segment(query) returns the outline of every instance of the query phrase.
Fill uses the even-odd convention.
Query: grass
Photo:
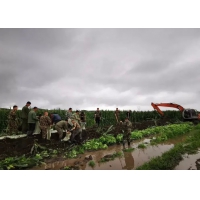
[[[123,149],[124,152],[130,152],[134,151],[135,148],[126,148],[128,149]]]
[[[95,163],[92,159],[91,161],[89,161],[88,165],[93,168],[96,164]]]
[[[136,169],[139,170],[171,170],[175,168],[183,158],[183,155],[187,153],[188,154],[194,154],[198,152],[198,148],[200,148],[200,132],[199,128],[197,128],[192,131],[191,132],[191,136],[187,138],[185,142],[175,145],[174,148],[173,148],[167,152],[163,153],[162,156],[157,157],[152,159],[148,162],[141,166]]]
[[[144,144],[140,144],[139,143],[138,148],[144,148],[142,149],[146,148],[146,145]]]
[[[123,153],[122,155],[122,152],[116,152],[113,154],[105,156],[102,158],[101,159],[99,162],[107,162],[113,160],[118,157],[122,157]]]

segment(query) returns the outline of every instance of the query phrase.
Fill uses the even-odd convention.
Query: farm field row
[[[155,111],[133,111],[131,114],[130,121],[134,123],[147,121],[152,120],[156,121],[156,120],[160,119],[160,118],[159,114]],[[102,115],[101,126],[106,126],[116,124],[116,119],[114,115],[114,111],[102,110],[101,111]],[[8,115],[10,111],[9,109],[0,109],[0,134],[6,132],[8,121]],[[178,111],[164,111],[165,118],[169,121],[174,122],[182,120],[181,113]],[[88,129],[89,127],[93,127],[95,125],[94,118],[94,112],[96,111],[85,111],[87,124]],[[58,109],[60,110],[48,110],[50,114],[51,113],[56,113],[60,115],[62,119],[65,119],[65,116],[66,110],[62,110]],[[126,116],[126,111],[121,111],[120,114],[120,120],[124,120]],[[17,113],[19,121],[19,123],[21,123],[20,118],[21,120],[21,110],[18,110]],[[42,114],[44,110],[38,110],[37,115]]]
[[[122,147],[120,144],[122,140],[122,134],[115,135],[107,133],[102,134],[100,138],[94,138],[87,141],[83,144],[72,147],[63,148],[62,151],[56,149],[52,149],[46,148],[37,143],[34,144],[31,152],[32,154],[27,157],[25,156],[12,157],[4,159],[0,163],[0,167],[3,169],[24,169],[28,168],[33,167],[42,163],[51,163],[56,160],[60,160],[60,162],[65,163],[63,167],[69,167],[67,163],[76,162],[81,163],[78,158],[84,158],[90,155],[94,155],[93,158],[98,157],[98,162],[106,156],[105,154],[109,151],[116,150],[111,157],[113,160],[109,162],[116,162],[117,159],[113,159],[113,156],[116,158],[123,159],[118,156],[123,154],[124,159],[129,155],[128,161],[132,157],[131,154],[144,152],[145,151],[155,152],[151,155],[144,161],[148,161],[152,156],[162,155],[162,153],[172,148],[175,143],[180,142],[180,138],[183,139],[189,134],[194,127],[191,123],[182,123],[180,124],[173,124],[165,126],[156,127],[150,128],[144,130],[134,131],[131,134],[132,144],[131,142],[132,147],[130,149],[122,151],[120,154]],[[141,161],[144,156],[138,156],[140,165],[145,163]],[[167,141],[173,140],[175,138],[174,142],[168,144]],[[94,160],[90,161],[91,166],[93,162],[95,168],[95,161]],[[108,166],[104,164],[100,164],[99,169],[101,169],[100,165],[101,166]],[[145,140],[141,140],[142,138],[146,138]],[[138,164],[133,167],[134,168],[139,165]],[[111,166],[116,166],[113,164]],[[83,167],[84,165],[82,160]],[[96,167],[98,169],[97,164]],[[113,169],[112,167],[109,169]],[[140,141],[137,140],[140,139]]]

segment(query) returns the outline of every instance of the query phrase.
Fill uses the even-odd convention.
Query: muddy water
[[[197,170],[196,162],[199,158],[200,160],[200,151],[199,153],[191,155],[184,155],[184,159],[175,167],[175,170],[189,170],[187,169],[193,170]]]
[[[54,162],[50,160],[45,164],[42,166],[32,168],[35,170],[47,169],[56,170],[60,169],[66,166],[73,166],[75,162],[79,162],[83,161],[85,157],[91,155],[96,164],[93,168],[88,165],[88,163],[83,163],[79,167],[83,170],[130,170],[135,169],[140,166],[154,157],[160,156],[160,155],[174,147],[174,144],[181,142],[185,139],[186,135],[178,138],[170,140],[167,141],[162,144],[155,146],[148,145],[148,143],[150,143],[150,139],[145,139],[136,141],[130,144],[132,148],[136,148],[134,151],[130,152],[123,152],[123,157],[119,158],[115,158],[115,160],[103,163],[99,163],[100,159],[104,156],[110,154],[112,154],[116,152],[123,151],[123,146],[121,145],[114,145],[107,148],[109,149],[90,152],[86,152],[86,153],[81,155],[77,158],[76,159],[72,159],[62,160]],[[144,149],[139,149],[137,148],[138,144],[142,144],[140,143],[146,143],[148,146]]]

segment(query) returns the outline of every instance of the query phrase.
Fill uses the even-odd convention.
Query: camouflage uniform
[[[120,111],[119,110],[114,112],[115,116],[115,119],[116,117],[119,123],[120,120]]]
[[[58,122],[57,122],[55,126],[55,128],[57,131],[59,135],[59,139],[62,139],[63,135],[63,130],[67,131],[68,129],[68,125],[67,121],[62,120]]]
[[[128,120],[126,121],[122,124],[124,127],[123,141],[123,145],[125,145],[125,141],[127,140],[129,146],[130,144],[130,139],[131,133],[132,123]]]
[[[9,120],[8,123],[9,135],[13,133],[14,131],[14,133],[18,133],[18,125],[16,112],[17,111],[13,110],[9,113],[9,118],[8,116]]]
[[[51,123],[51,120],[49,116],[41,116],[40,119],[40,127],[42,134],[42,138],[45,139],[46,139],[47,132],[49,127],[50,127]]]
[[[79,123],[80,126],[81,122],[80,124],[81,121],[78,113],[74,113],[72,118],[78,123]]]
[[[72,124],[71,119],[73,116],[72,112],[68,111],[66,113],[66,119],[71,126]]]
[[[70,140],[72,141],[70,142],[74,142],[74,140],[77,134],[78,135],[79,134],[80,135],[80,139],[82,139],[82,130],[80,126],[77,122],[74,122],[73,125],[72,131],[73,129]]]

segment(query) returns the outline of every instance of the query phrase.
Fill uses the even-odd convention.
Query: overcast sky
[[[27,101],[31,101],[33,106],[50,109],[55,108],[67,109],[71,107],[74,109],[86,109],[90,110],[96,108],[113,110],[117,107],[122,110],[124,109],[139,110],[153,110],[150,103],[171,102],[179,104],[186,108],[194,108],[200,110],[200,29],[102,29],[0,29],[0,107],[9,107],[17,104],[20,108],[24,106]],[[163,106],[162,110],[167,110]]]

